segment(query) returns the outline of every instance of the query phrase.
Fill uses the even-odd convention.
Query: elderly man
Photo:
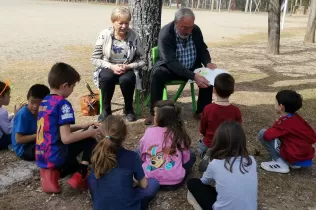
[[[215,69],[216,65],[211,62],[211,58],[206,45],[204,42],[202,33],[199,27],[194,24],[195,16],[192,10],[188,8],[181,8],[176,12],[174,21],[164,26],[160,31],[158,41],[159,59],[153,68],[151,78],[151,98],[150,111],[151,115],[145,120],[145,124],[149,125],[153,123],[154,110],[154,106],[157,101],[162,99],[163,88],[166,83],[172,80],[182,80],[186,81],[190,79],[195,81],[199,88],[199,94],[195,116],[199,117],[206,105],[212,102],[212,97],[213,87],[208,85],[208,81],[204,77],[194,73],[195,69],[202,67],[202,64],[211,69]]]

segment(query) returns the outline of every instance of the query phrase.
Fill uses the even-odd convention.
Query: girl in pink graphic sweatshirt
[[[180,115],[182,110],[171,101],[167,100],[168,101],[158,101],[155,107],[155,115],[154,126],[147,129],[140,141],[140,154],[143,162],[142,166],[147,178],[156,178],[159,182],[162,190],[174,190],[181,186],[186,175],[191,169],[196,159],[194,153],[189,150],[191,144],[191,140],[184,127]]]

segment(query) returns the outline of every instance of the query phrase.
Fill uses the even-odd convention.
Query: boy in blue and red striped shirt
[[[77,189],[87,189],[87,171],[90,158],[96,142],[95,138],[99,135],[99,130],[94,128],[93,123],[82,125],[75,125],[75,115],[71,103],[65,99],[73,92],[75,84],[80,81],[80,75],[74,68],[67,64],[63,63],[56,63],[49,72],[48,81],[51,90],[51,94],[44,98],[40,105],[38,116],[37,127],[36,150],[36,162],[40,169],[42,188],[44,192],[56,193],[60,192],[58,181],[60,177],[64,177],[69,174],[74,174],[67,182],[71,187]],[[81,163],[78,163],[77,156],[83,151]],[[82,129],[86,129],[81,132],[74,132]]]

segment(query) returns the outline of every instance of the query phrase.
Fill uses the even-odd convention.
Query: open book
[[[230,73],[223,69],[214,69],[214,70],[207,68],[199,68],[195,70],[194,73],[197,73],[204,77],[209,81],[209,85],[214,85],[214,81],[217,75],[221,74],[222,73]]]

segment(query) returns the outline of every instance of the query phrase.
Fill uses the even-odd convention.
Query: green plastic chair
[[[135,99],[136,111],[136,115],[139,116],[140,114],[140,90],[135,89]],[[102,93],[100,89],[99,93],[100,99],[100,115],[102,112],[103,108],[102,97]],[[118,85],[117,83],[116,85]]]
[[[173,101],[176,102],[180,96],[187,83],[187,81],[177,80],[173,80],[167,83],[166,82],[163,92],[163,96],[162,100],[166,100],[168,99],[167,86],[175,85],[179,85],[179,87],[176,93],[172,98]],[[192,103],[192,108],[195,113],[197,109],[197,105],[195,95],[194,83],[192,82],[190,82],[191,93]],[[158,58],[158,48],[157,46],[153,48],[152,49],[152,63],[154,64],[157,62]],[[145,101],[144,104],[144,106],[148,106],[149,103],[151,98],[150,93],[149,95]]]

